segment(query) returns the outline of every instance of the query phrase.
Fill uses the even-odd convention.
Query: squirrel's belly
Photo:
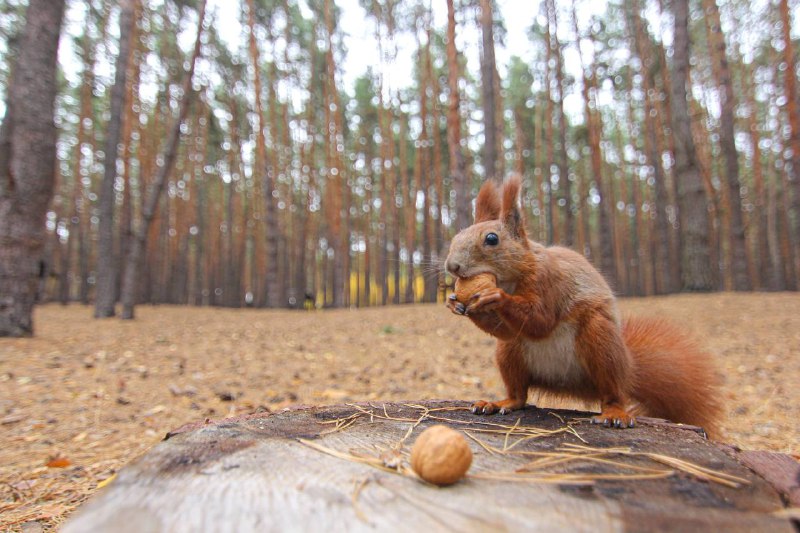
[[[540,340],[522,340],[522,356],[531,375],[534,386],[542,386],[555,389],[564,389],[571,390],[583,388],[587,384],[588,378],[575,353],[576,326],[563,321],[548,337]]]

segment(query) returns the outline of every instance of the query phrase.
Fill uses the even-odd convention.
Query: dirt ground
[[[348,310],[301,312],[170,307],[139,307],[136,321],[92,320],[90,307],[48,305],[37,308],[35,339],[0,339],[0,530],[55,526],[125,464],[158,442],[170,430],[189,422],[293,405],[433,398],[465,399],[496,398],[504,392],[492,359],[493,340],[476,329],[467,319],[450,314],[441,304]],[[725,293],[622,300],[624,313],[667,317],[695,333],[717,360],[724,380],[723,395],[727,409],[724,440],[742,447],[800,454],[800,294],[735,294]]]

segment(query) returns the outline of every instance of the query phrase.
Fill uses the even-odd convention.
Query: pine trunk
[[[97,239],[97,276],[94,317],[99,318],[111,317],[115,315],[115,305],[117,297],[117,271],[115,267],[114,220],[115,191],[114,186],[117,174],[117,161],[125,98],[127,73],[134,22],[135,0],[121,0],[119,51],[115,68],[115,81],[111,91],[110,118],[107,126],[104,148],[105,158],[104,171],[100,195],[98,232]]]
[[[550,93],[553,75],[552,71],[553,57],[551,38],[550,18],[546,16],[547,24],[544,31],[545,57],[546,61],[545,74],[545,91],[544,132],[545,154],[543,176],[545,186],[542,191],[543,196],[546,188],[546,202],[543,208],[546,221],[546,244],[551,245],[555,243],[555,213],[556,195],[553,185],[554,148],[555,138],[553,131],[553,124],[554,104]]]
[[[595,76],[587,77],[586,68],[583,63],[582,53],[581,57],[582,91],[583,101],[588,133],[592,176],[595,180],[597,191],[600,196],[598,211],[599,244],[600,254],[598,267],[607,278],[613,289],[616,282],[616,267],[614,259],[614,247],[610,217],[611,201],[609,196],[610,188],[605,184],[601,143],[602,126],[600,117],[593,111],[590,103],[592,99],[592,92],[597,90]],[[575,4],[573,0],[573,26],[579,42],[580,35],[575,8]]]
[[[795,272],[800,271],[800,111],[798,104],[800,97],[797,87],[797,62],[795,54],[794,43],[791,36],[791,18],[788,0],[780,0],[779,8],[782,25],[783,59],[787,67],[783,72],[787,114],[789,119],[790,131],[789,145],[791,149],[790,167],[791,189],[783,192],[787,195],[791,195],[791,205],[793,225],[786,230],[791,232],[793,270]],[[795,279],[790,281],[793,287],[800,285],[799,281]]]
[[[324,18],[326,30],[327,47],[325,55],[326,61],[326,81],[325,86],[326,102],[325,107],[328,169],[330,173],[327,182],[330,245],[333,249],[332,289],[334,307],[345,307],[348,297],[349,283],[347,279],[348,270],[349,242],[347,230],[348,208],[344,201],[344,189],[343,166],[340,159],[340,144],[344,143],[341,137],[340,118],[342,111],[338,103],[338,95],[335,80],[335,62],[333,50],[333,36],[334,28],[332,0],[324,0]]]
[[[461,147],[461,131],[458,52],[455,43],[456,31],[455,12],[453,0],[447,0],[448,19],[446,52],[447,56],[449,101],[447,119],[447,136],[449,155],[449,170],[456,199],[456,230],[459,231],[471,225],[471,209],[464,157]]]
[[[557,164],[559,169],[559,188],[563,189],[562,197],[564,201],[563,214],[563,232],[559,240],[564,246],[572,247],[575,242],[575,216],[573,211],[572,188],[572,183],[570,179],[567,150],[567,133],[568,123],[564,108],[564,102],[566,90],[564,76],[564,60],[557,30],[558,26],[558,12],[554,0],[548,0],[547,7],[549,14],[550,23],[554,29],[551,37],[555,59],[555,78],[558,91],[558,113],[559,119]]]
[[[719,140],[724,159],[723,167],[725,176],[724,183],[727,188],[729,208],[728,246],[734,289],[739,291],[750,290],[751,287],[747,269],[747,258],[741,199],[741,189],[739,173],[738,155],[735,144],[734,118],[735,104],[733,85],[727,58],[725,39],[722,33],[718,8],[715,0],[703,0],[709,44],[712,56],[713,73],[715,78],[721,104]]]
[[[188,113],[189,104],[193,95],[192,80],[200,50],[206,4],[206,0],[202,0],[199,11],[197,33],[193,51],[189,66],[189,71],[185,74],[179,106],[178,116],[169,135],[163,154],[163,164],[158,168],[157,173],[146,198],[142,211],[142,218],[134,233],[126,263],[125,275],[122,289],[123,319],[133,319],[136,300],[138,273],[144,261],[148,233],[168,177],[172,169],[178,149],[181,133],[181,128]]]
[[[399,153],[400,171],[400,178],[402,183],[405,233],[405,246],[407,258],[406,265],[406,281],[404,297],[404,303],[414,303],[414,255],[416,248],[415,238],[416,230],[416,192],[412,186],[411,179],[408,175],[408,149],[407,145],[408,131],[408,117],[404,116],[401,119],[400,148]]]
[[[484,132],[483,163],[486,179],[503,180],[498,172],[497,135],[496,103],[495,86],[495,72],[496,68],[494,42],[492,0],[480,0],[480,16],[482,36],[481,75],[482,101]]]
[[[750,143],[752,147],[752,171],[754,194],[754,212],[751,216],[755,223],[755,230],[756,250],[754,264],[756,275],[754,289],[770,289],[770,281],[772,277],[769,244],[767,233],[768,218],[767,213],[767,193],[765,185],[761,147],[761,135],[758,117],[758,108],[754,92],[754,83],[744,83],[745,97],[748,109],[747,120],[747,127],[750,134]],[[744,75],[752,79],[749,69],[743,67]]]
[[[5,117],[0,132],[0,336],[29,336],[33,334],[32,316],[41,270],[42,253],[46,238],[45,217],[55,187],[56,131],[53,120],[54,104],[57,90],[56,69],[58,43],[64,9],[64,0],[31,0],[27,8],[25,28],[22,32],[17,61],[10,83]]]
[[[682,289],[693,291],[709,291],[714,289],[714,273],[711,263],[711,256],[708,238],[709,234],[709,224],[705,190],[699,171],[694,144],[691,132],[691,120],[689,114],[687,96],[687,74],[689,66],[689,49],[690,45],[688,29],[689,15],[688,0],[673,0],[674,20],[674,37],[673,68],[671,80],[672,131],[675,143],[675,178],[678,182],[680,221],[682,236]]]
[[[656,265],[656,293],[661,294],[672,292],[673,284],[671,277],[673,261],[671,257],[668,212],[668,198],[665,173],[663,167],[659,140],[658,123],[656,119],[657,108],[653,103],[652,96],[655,90],[654,81],[651,75],[652,66],[643,23],[639,11],[638,0],[631,3],[631,13],[634,47],[641,63],[642,69],[642,86],[645,106],[644,121],[645,137],[644,141],[646,156],[653,171],[653,178],[655,183],[656,217],[655,221],[657,239],[654,244]]]

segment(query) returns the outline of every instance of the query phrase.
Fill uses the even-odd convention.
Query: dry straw
[[[634,451],[624,447],[603,448],[591,447],[573,426],[555,413],[550,413],[565,425],[556,429],[546,429],[522,425],[519,417],[513,425],[488,422],[482,420],[466,421],[443,416],[443,412],[468,410],[464,407],[431,408],[415,404],[404,405],[421,413],[415,418],[390,415],[385,404],[379,407],[371,405],[369,409],[359,405],[347,404],[357,411],[348,416],[324,422],[335,426],[321,434],[327,434],[348,429],[360,420],[383,420],[411,424],[403,437],[388,449],[397,460],[388,464],[384,448],[382,456],[362,455],[338,451],[314,441],[300,439],[301,443],[329,455],[374,467],[381,470],[419,479],[408,465],[408,452],[404,444],[422,422],[427,420],[448,423],[456,426],[491,456],[518,456],[529,458],[529,462],[513,471],[479,472],[468,476],[473,479],[480,479],[564,485],[589,484],[603,480],[625,481],[659,479],[675,475],[679,471],[699,479],[733,488],[750,483],[746,479],[710,469],[685,460],[658,453]],[[569,433],[585,444],[564,443],[554,451],[536,451],[522,450],[520,445],[531,440]],[[553,472],[552,468],[562,469],[588,463],[614,468],[614,473],[585,473]],[[670,468],[637,465],[623,459],[644,459]],[[502,438],[502,445],[498,447],[478,437],[479,434],[487,438]]]

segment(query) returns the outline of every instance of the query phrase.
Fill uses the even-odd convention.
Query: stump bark
[[[63,526],[63,532],[182,531],[274,531],[318,529],[344,531],[484,531],[488,530],[569,531],[795,531],[790,519],[777,515],[797,492],[800,469],[797,462],[785,455],[768,461],[781,479],[774,487],[769,472],[760,475],[732,449],[707,441],[701,428],[643,418],[633,430],[614,430],[588,424],[589,413],[529,408],[506,415],[482,417],[471,414],[464,402],[428,401],[411,403],[363,404],[293,409],[185,426],[168,434],[164,441],[119,472],[118,477],[85,505]],[[617,447],[678,458],[744,480],[735,487],[700,479],[681,470],[660,479],[597,479],[579,483],[531,482],[518,470],[536,456],[517,452],[554,452],[569,444],[604,449]],[[392,457],[402,463],[408,448],[425,428],[439,422],[469,433],[474,462],[468,476],[451,487],[439,488],[394,471]],[[547,467],[552,475],[611,477],[624,471],[616,464],[588,459]],[[544,429],[552,433],[520,441],[508,427]],[[640,456],[619,457],[636,468],[652,468]],[[388,467],[379,468],[364,463],[383,460]]]

